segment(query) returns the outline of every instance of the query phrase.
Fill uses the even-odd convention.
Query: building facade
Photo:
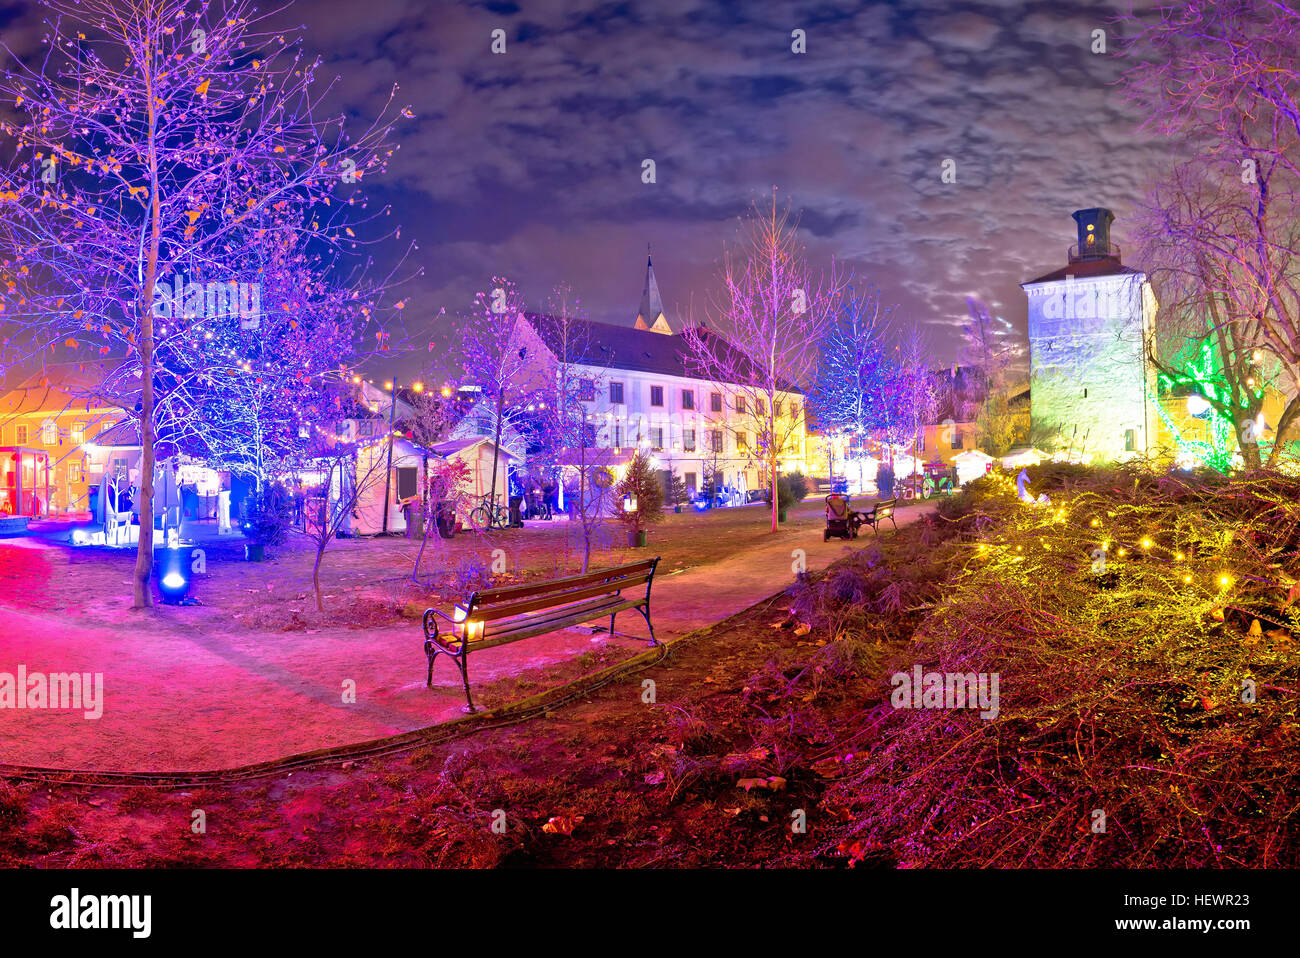
[[[16,493],[18,470],[7,471],[0,483],[0,512],[22,511],[27,514],[60,515],[83,513],[89,511],[89,488],[98,484],[111,456],[94,441],[125,419],[124,411],[80,398],[81,392],[76,383],[60,383],[61,370],[54,369],[28,380],[0,396],[0,447],[24,450],[23,457],[28,460],[33,454],[48,461],[49,475],[48,501],[23,503],[21,508],[9,491],[11,478]],[[21,484],[30,492],[33,487],[30,477]],[[38,483],[42,487],[38,498],[45,499],[44,486]],[[22,471],[32,471],[24,463]]]
[[[1147,361],[1145,349],[1158,305],[1145,273],[1122,265],[1120,247],[1109,239],[1113,215],[1107,208],[1093,208],[1074,212],[1079,243],[1068,251],[1068,265],[1022,284],[1027,296],[1033,428],[1035,435],[1049,436],[1056,448],[1082,460],[1119,461],[1155,453],[1159,439],[1155,368]]]
[[[666,321],[652,264],[648,258],[645,287],[637,317],[631,326],[570,320],[568,337],[561,336],[556,317],[529,315],[521,319],[516,335],[522,347],[530,349],[547,376],[556,376],[563,353],[558,344],[575,338],[583,344],[578,356],[569,358],[567,376],[578,383],[578,398],[590,427],[588,446],[614,451],[614,462],[628,462],[636,451],[648,452],[657,468],[677,474],[689,490],[702,491],[712,475],[715,487],[727,487],[738,499],[767,485],[765,458],[758,444],[766,411],[742,385],[711,382],[695,373],[687,340]],[[784,426],[779,432],[786,441],[779,457],[781,472],[807,471],[808,448],[803,392],[794,388],[777,394],[776,410]]]

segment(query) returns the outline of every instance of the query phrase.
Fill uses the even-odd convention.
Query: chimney
[[[1112,212],[1105,208],[1093,208],[1075,211],[1072,215],[1077,224],[1078,236],[1077,254],[1070,259],[1089,260],[1118,257],[1119,253],[1118,247],[1112,247],[1109,236],[1110,226],[1114,219]]]

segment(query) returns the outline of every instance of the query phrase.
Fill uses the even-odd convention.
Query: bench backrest
[[[880,501],[876,506],[874,513],[876,518],[886,518],[891,516],[897,501],[896,497],[889,499]]]
[[[625,588],[646,584],[648,592],[659,558],[654,558],[575,576],[534,583],[480,590],[471,595],[466,611],[466,619],[486,622],[527,612],[536,611],[613,593]]]

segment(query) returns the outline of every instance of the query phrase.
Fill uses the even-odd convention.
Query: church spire
[[[664,315],[661,297],[653,268],[649,243],[647,245],[647,257],[646,280],[635,325],[638,330],[651,331],[671,336],[673,332]]]

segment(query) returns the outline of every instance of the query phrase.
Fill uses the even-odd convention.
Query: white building
[[[581,362],[570,362],[570,376],[579,379],[581,397],[591,428],[591,446],[613,450],[627,461],[638,448],[651,453],[657,468],[674,471],[692,491],[704,489],[706,476],[716,468],[718,486],[728,486],[739,494],[766,487],[766,473],[757,447],[760,430],[752,404],[740,387],[715,383],[694,374],[687,342],[666,320],[652,263],[648,258],[645,285],[636,321],[631,327],[576,320],[579,335],[568,338],[582,341]],[[523,344],[538,354],[540,367],[554,375],[561,353],[557,318],[530,314],[516,332]],[[779,395],[780,415],[794,419],[781,459],[781,471],[807,470],[803,394],[794,389]]]
[[[1057,448],[1085,460],[1121,460],[1154,452],[1158,441],[1155,370],[1146,359],[1145,341],[1151,329],[1157,304],[1146,274],[1121,264],[1120,248],[1110,240],[1111,211],[1101,208],[1075,211],[1079,244],[1068,251],[1068,265],[1020,285],[1027,293],[1031,375],[1031,415],[1035,433],[1051,432]]]

